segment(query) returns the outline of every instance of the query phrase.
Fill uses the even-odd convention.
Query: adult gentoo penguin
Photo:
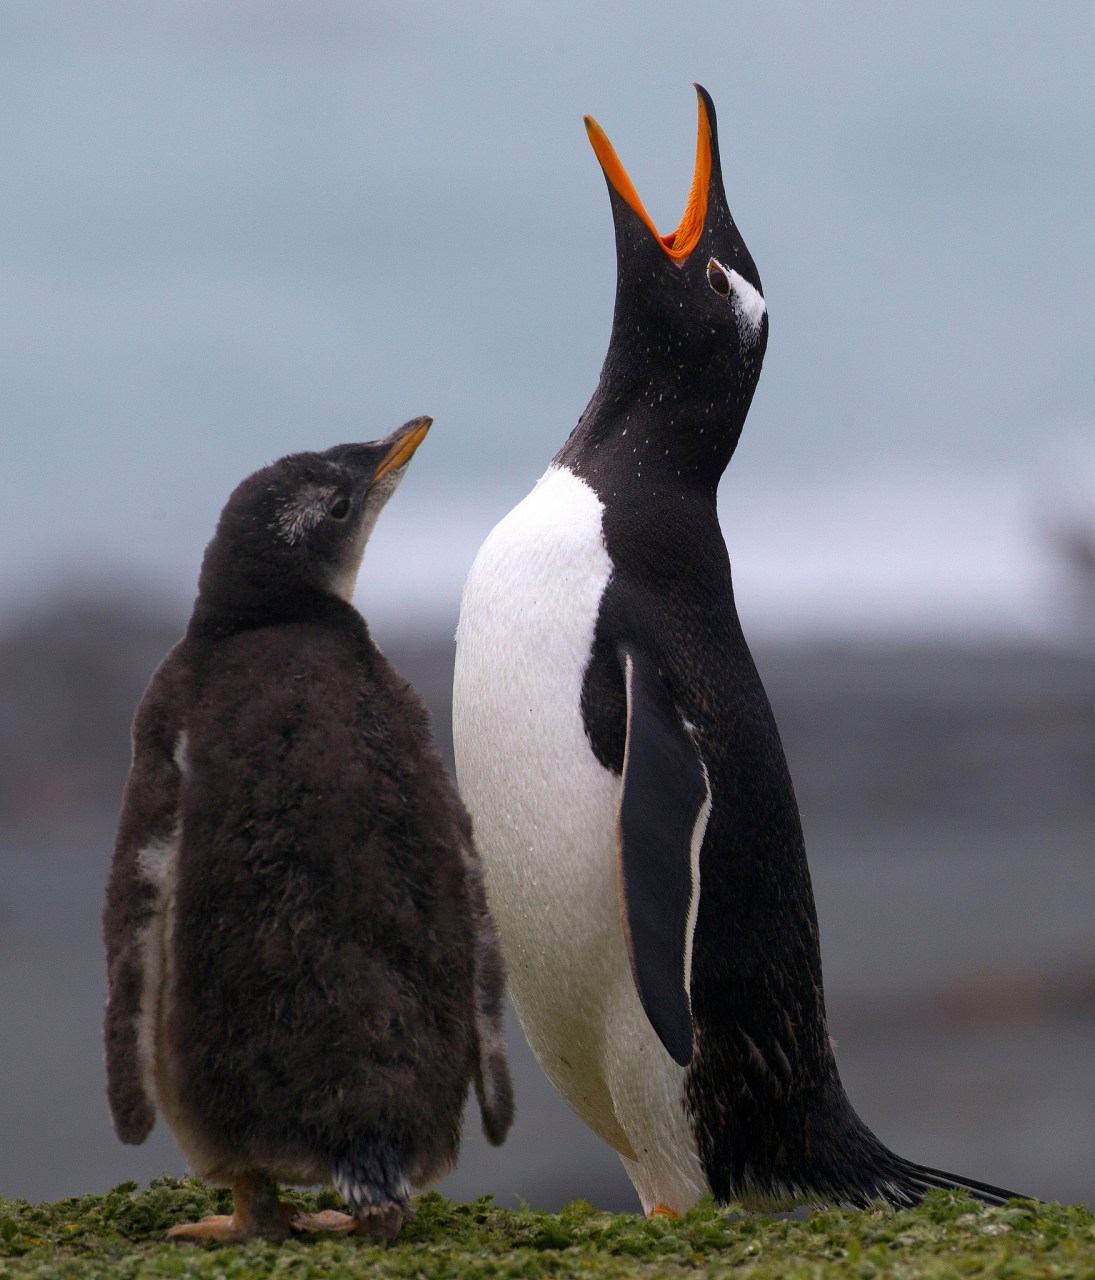
[[[291,1230],[331,1229],[392,1236],[411,1209],[411,1189],[439,1178],[455,1160],[466,1092],[474,1079],[486,1136],[502,1142],[514,1112],[500,1021],[504,974],[466,813],[435,749],[425,707],[378,649],[350,600],[367,538],[431,422],[417,417],[380,441],[288,456],[247,478],[231,495],[204,558],[196,604],[186,633],[158,669],[135,714],[133,753],[103,913],[109,980],[105,1035],[109,1101],[117,1134],[127,1144],[145,1140],[159,1106],[196,1174],[233,1188],[234,1214],[176,1226],[170,1235],[186,1239],[284,1238]],[[277,1182],[333,1182],[352,1212],[303,1216],[278,1200]]]
[[[574,430],[534,489],[487,537],[470,571],[460,612],[453,707],[458,781],[473,818],[518,1017],[544,1072],[576,1113],[618,1152],[647,1212],[687,1210],[701,1194],[767,1211],[807,1203],[914,1203],[927,1188],[960,1186],[992,1202],[1010,1193],[911,1163],[887,1150],[856,1115],[841,1085],[826,1023],[816,916],[798,811],[776,724],[736,615],[730,565],[716,515],[716,485],[736,446],[759,376],[769,328],[761,281],[723,195],[713,102],[701,87],[695,175],[678,229],[659,236],[603,131],[587,117],[588,134],[606,178],[615,224],[618,276],[611,340],[598,387]]]

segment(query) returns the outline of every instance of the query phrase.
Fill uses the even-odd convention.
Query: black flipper
[[[616,647],[626,683],[627,729],[618,825],[619,875],[622,915],[634,981],[645,1012],[668,1053],[683,1067],[691,1061],[694,1046],[689,984],[693,933],[699,899],[699,851],[711,804],[709,784],[701,756],[653,660],[634,644],[621,643]]]
[[[515,1111],[513,1089],[506,1052],[504,1025],[504,1002],[506,971],[494,923],[487,904],[480,860],[471,840],[469,831],[463,852],[468,894],[473,917],[475,940],[475,1022],[478,1044],[474,1081],[484,1134],[491,1144],[497,1146],[503,1143],[513,1122]]]
[[[103,935],[107,959],[107,999],[104,1018],[104,1041],[108,1099],[116,1134],[123,1143],[141,1144],[153,1128],[157,1106],[149,1085],[155,1073],[155,1036],[166,897],[165,876],[179,832],[180,768],[175,758],[181,726],[172,710],[179,702],[174,684],[178,661],[173,650],[157,670],[137,710],[132,733],[132,765],[128,776],[103,913]]]

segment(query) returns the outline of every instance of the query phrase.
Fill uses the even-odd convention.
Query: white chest
[[[564,468],[551,468],[528,497],[496,526],[479,552],[465,588],[458,631],[454,694],[454,741],[460,790],[469,809],[508,966],[511,999],[533,1051],[554,1086],[585,1121],[632,1163],[654,1150],[672,1166],[671,1183],[687,1188],[677,1199],[684,1205],[700,1193],[702,1181],[680,1099],[684,1074],[665,1053],[638,1002],[624,940],[617,883],[616,818],[622,781],[593,756],[581,715],[581,692],[599,607],[612,570],[602,535],[602,505],[593,490]]]
[[[572,913],[590,893],[589,911],[599,910],[605,892],[615,897],[613,834],[620,781],[595,760],[585,734],[580,707],[582,680],[591,649],[599,604],[612,570],[601,533],[601,504],[591,489],[564,469],[551,468],[528,497],[495,527],[478,554],[465,587],[457,643],[454,701],[454,734],[460,786],[476,823],[476,839],[485,860],[491,899],[509,943],[510,966],[516,968],[524,952],[550,944],[568,953],[576,944]]]

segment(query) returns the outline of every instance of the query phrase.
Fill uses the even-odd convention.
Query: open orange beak
[[[595,153],[608,181],[620,197],[648,228],[670,258],[679,262],[689,255],[700,239],[706,218],[712,166],[711,127],[703,95],[698,90],[698,121],[695,169],[687,204],[678,227],[667,235],[661,235],[644,207],[628,175],[606,135],[591,116],[584,116],[586,129]]]

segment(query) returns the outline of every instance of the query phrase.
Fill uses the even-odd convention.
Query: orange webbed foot
[[[291,1224],[293,1230],[301,1233],[324,1232],[347,1235],[355,1235],[369,1239],[392,1240],[398,1235],[406,1218],[412,1215],[413,1211],[404,1206],[390,1205],[363,1211],[355,1216],[329,1209],[312,1214],[298,1216]]]
[[[232,1215],[211,1215],[197,1222],[177,1224],[166,1233],[166,1238],[175,1241],[232,1243],[258,1239],[280,1242],[288,1238],[292,1224],[300,1217],[297,1205],[279,1200],[276,1182],[264,1173],[249,1173],[238,1178],[232,1183],[233,1211]]]
[[[664,1217],[675,1220],[681,1216],[673,1209],[659,1202],[655,1204],[646,1216],[648,1220],[657,1217]]]

